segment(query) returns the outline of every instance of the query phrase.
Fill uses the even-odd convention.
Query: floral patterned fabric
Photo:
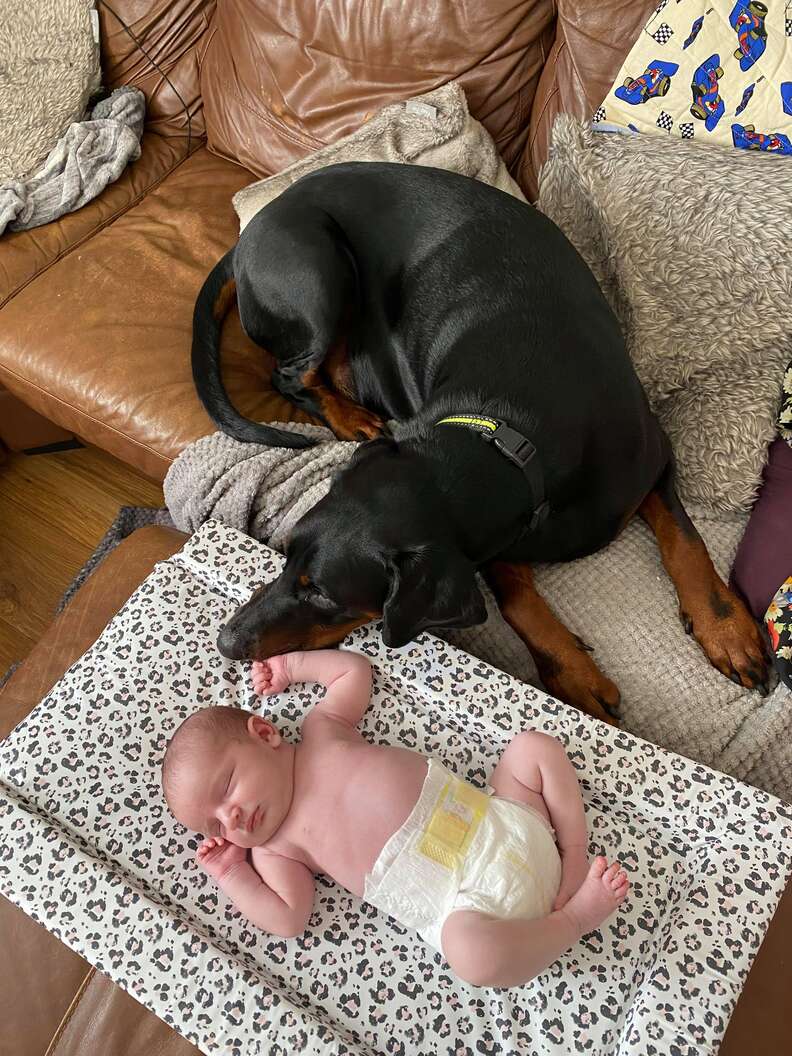
[[[162,797],[158,775],[167,740],[183,718],[202,706],[224,703],[263,709],[250,687],[248,665],[226,660],[214,648],[218,627],[257,583],[277,576],[283,557],[238,532],[210,520],[173,558],[158,565],[93,645],[0,747],[0,891],[208,1054],[290,1056],[297,1053],[408,1056],[431,1052],[468,1056],[593,1053],[599,1056],[703,1056],[715,1052],[792,867],[792,808],[757,789],[586,717],[533,688],[428,635],[401,651],[388,651],[375,627],[361,628],[345,643],[369,656],[376,670],[373,700],[360,728],[373,742],[403,745],[435,758],[482,788],[506,744],[520,728],[539,728],[562,739],[580,776],[593,852],[619,857],[632,877],[632,892],[616,914],[526,987],[477,991],[454,979],[440,956],[398,923],[321,876],[307,933],[292,940],[275,939],[249,925],[193,862],[198,839],[171,819]],[[288,736],[293,736],[321,690],[301,685],[267,704]]]
[[[782,401],[778,420],[779,434],[786,442],[792,446],[792,363],[790,363],[785,372],[782,385]]]
[[[790,576],[777,591],[765,615],[765,620],[774,653],[774,662],[781,678],[788,687],[792,690],[792,576]]]

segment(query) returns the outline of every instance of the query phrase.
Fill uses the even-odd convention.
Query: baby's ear
[[[247,722],[247,729],[249,734],[257,740],[263,741],[271,747],[278,747],[282,740],[280,733],[273,723],[262,717],[254,714],[250,716]]]

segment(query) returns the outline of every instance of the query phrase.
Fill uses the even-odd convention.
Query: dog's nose
[[[244,644],[241,640],[239,635],[228,623],[220,628],[217,640],[217,647],[221,654],[230,659],[240,660],[244,658]]]

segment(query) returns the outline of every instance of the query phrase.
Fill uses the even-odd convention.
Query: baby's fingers
[[[222,847],[224,843],[223,837],[210,837],[203,840],[198,849],[197,854],[200,855],[205,855],[217,847]]]

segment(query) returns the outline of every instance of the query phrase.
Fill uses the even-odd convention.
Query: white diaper
[[[536,918],[549,914],[560,884],[561,864],[552,829],[543,817],[527,805],[491,795],[464,782],[435,760],[431,758],[421,793],[405,824],[387,841],[365,883],[364,900],[418,931],[427,943],[440,950],[442,925],[453,910],[470,909],[501,918]]]

